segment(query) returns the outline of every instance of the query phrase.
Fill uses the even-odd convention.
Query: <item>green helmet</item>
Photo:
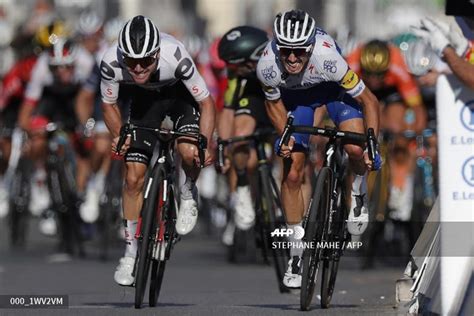
[[[406,32],[408,33],[402,33],[396,36],[391,39],[391,42],[403,52],[407,50],[408,48],[408,44],[413,41],[415,41],[418,39],[416,35]]]
[[[219,57],[227,63],[234,64],[250,61],[258,61],[262,52],[268,41],[268,37],[266,32],[260,29],[250,26],[239,26],[230,30],[223,36],[218,45],[218,49]]]

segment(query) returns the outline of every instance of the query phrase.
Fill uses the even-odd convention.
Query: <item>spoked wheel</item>
[[[149,304],[152,307],[156,306],[159,296],[163,279],[165,269],[166,265],[166,258],[160,259],[160,255],[162,251],[162,247],[165,247],[165,242],[161,242],[159,245],[158,254],[158,260],[153,260],[151,273],[150,278]]]
[[[317,183],[315,189],[311,206],[305,228],[305,233],[304,242],[314,242],[314,247],[308,247],[304,249],[302,259],[303,263],[302,268],[302,282],[300,296],[300,310],[308,311],[313,297],[320,258],[321,250],[316,244],[322,240],[324,229],[324,225],[329,209],[329,205],[331,190],[331,180],[332,174],[330,168],[322,168],[318,176]]]
[[[172,189],[167,191],[169,192],[167,205],[163,205],[163,200],[160,199],[158,216],[163,216],[164,220],[159,219],[160,229],[164,229],[164,233],[162,233],[161,240],[157,246],[158,247],[157,251],[158,257],[153,259],[152,269],[150,277],[149,304],[152,307],[156,306],[158,301],[163,280],[166,263],[170,256],[173,245],[177,238],[175,231],[176,216],[173,191]],[[162,211],[169,210],[163,215]],[[163,195],[161,190],[160,192],[159,197]]]
[[[328,308],[331,300],[334,289],[339,263],[339,258],[335,258],[332,254],[330,256],[334,258],[332,258],[323,260],[321,280],[321,308]],[[329,249],[328,248],[329,252],[334,252],[338,250],[333,249]]]
[[[345,241],[344,237],[346,212],[345,203],[345,197],[341,190],[337,190],[339,191],[338,199],[339,198],[338,202],[336,215],[332,222],[333,227],[332,232],[328,237],[328,242],[339,242],[340,248],[334,249],[325,249],[325,253],[323,255],[323,261],[321,277],[321,308],[328,308],[330,304],[334,290],[338,269],[340,258],[342,254]]]
[[[263,195],[262,198],[262,208],[266,208],[269,217],[268,230],[267,232],[268,244],[271,248],[272,258],[273,256],[273,262],[278,284],[279,290],[282,293],[286,293],[290,291],[283,283],[283,279],[289,258],[289,254],[287,249],[272,247],[274,241],[281,241],[275,236],[271,238],[271,233],[277,228],[282,228],[285,224],[283,212],[276,185],[270,176],[267,176],[262,178],[261,186]]]
[[[159,190],[160,179],[153,179],[151,178],[147,181],[152,181],[152,185],[148,197],[144,202],[144,206],[141,213],[141,231],[140,235],[141,237],[138,241],[138,253],[135,265],[136,265],[135,282],[135,308],[140,308],[142,304],[147,282],[152,255],[153,245],[153,241],[155,237],[156,227],[156,203]]]

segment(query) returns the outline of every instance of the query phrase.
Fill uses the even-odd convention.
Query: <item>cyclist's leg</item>
[[[248,229],[253,225],[255,218],[255,212],[251,196],[251,192],[249,182],[249,176],[248,172],[255,170],[257,164],[256,153],[254,149],[249,147],[248,143],[243,142],[234,144],[232,151],[233,166],[235,170],[235,178],[230,180],[236,181],[230,184],[231,191],[235,191],[232,196],[233,203],[235,208],[235,215],[234,213],[235,224],[241,229]],[[263,127],[272,125],[271,124],[264,110],[263,102],[262,98],[258,97],[247,96],[241,99],[238,106],[235,110],[235,114],[233,130],[233,136],[244,136],[252,134],[255,130],[257,126]]]
[[[197,144],[195,140],[180,137],[177,141],[177,149],[182,161],[182,168],[185,174],[186,179],[180,189],[180,204],[176,224],[176,230],[178,234],[184,235],[190,232],[194,227],[197,221],[198,213],[197,202],[198,204],[198,193],[196,185],[196,181],[200,173],[200,169],[195,160],[196,153],[198,152]],[[183,85],[177,85],[174,91],[178,92],[179,97],[174,99],[168,112],[174,124],[174,129],[181,132],[200,133],[199,125],[200,115],[197,104],[188,91]]]
[[[115,281],[121,285],[132,285],[134,281],[133,271],[138,244],[135,236],[137,228],[138,220],[143,203],[143,189],[146,171],[153,153],[154,148],[157,140],[155,135],[151,132],[143,130],[135,130],[131,139],[131,144],[125,156],[125,184],[123,190],[122,200],[126,247],[124,256],[120,259],[120,263],[115,272],[114,277]],[[131,101],[129,122],[142,126],[158,127],[164,116],[164,110],[160,105],[161,99],[158,94],[138,87],[133,87],[130,91]]]
[[[302,220],[304,215],[305,207],[303,185],[305,172],[306,154],[309,141],[309,135],[295,134],[296,142],[290,159],[284,159],[283,164],[283,170],[281,190],[281,195],[283,207],[286,213],[287,227],[295,231],[302,226]],[[303,248],[295,246],[300,242],[294,238],[293,234],[287,239],[291,242],[290,254],[290,258],[283,282],[286,287],[297,288],[301,286],[301,278],[300,271]],[[310,107],[298,107],[291,113],[295,116],[294,125],[306,125],[311,126],[313,123],[313,109]]]
[[[354,174],[352,183],[351,202],[351,208],[348,220],[348,230],[353,235],[359,235],[364,232],[368,224],[369,217],[368,213],[367,178],[367,171],[364,159],[364,149],[358,145],[350,144],[345,144],[344,148],[348,155],[350,168]],[[327,108],[331,118],[340,130],[355,132],[360,133],[365,133],[363,115],[359,104],[353,99],[348,96],[342,101],[337,101],[328,103]]]

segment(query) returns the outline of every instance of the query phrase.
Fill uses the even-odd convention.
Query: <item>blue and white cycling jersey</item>
[[[329,115],[336,125],[346,120],[363,117],[360,105],[354,98],[360,95],[365,90],[365,84],[350,68],[342,56],[336,42],[323,30],[317,29],[315,44],[307,65],[301,73],[289,76],[280,60],[275,39],[269,42],[263,52],[257,66],[257,75],[262,85],[267,100],[282,100],[286,107],[295,117],[295,124],[302,125],[312,125],[314,109],[322,105],[326,105]],[[296,135],[297,143],[306,148],[310,135]]]

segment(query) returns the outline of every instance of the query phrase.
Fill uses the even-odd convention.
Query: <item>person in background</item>
[[[421,25],[417,27],[412,27],[413,32],[417,35],[427,40],[432,48],[437,54],[441,58],[447,63],[455,75],[469,88],[474,89],[474,48],[472,42],[471,42],[463,36],[453,24],[450,25],[441,21],[427,18],[421,20]]]

